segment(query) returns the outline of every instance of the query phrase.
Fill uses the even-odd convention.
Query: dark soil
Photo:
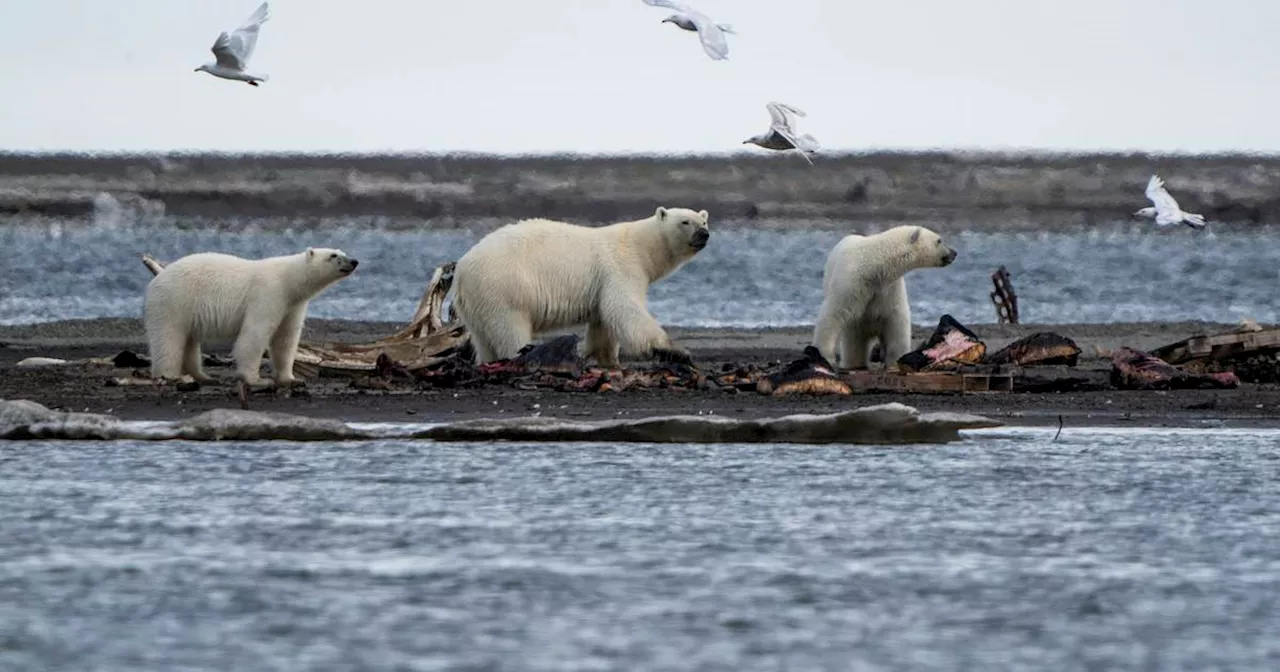
[[[802,413],[823,413],[893,401],[926,410],[977,413],[1015,425],[1056,425],[1062,415],[1065,427],[1093,425],[1181,426],[1280,426],[1280,385],[1247,385],[1232,390],[1128,391],[1113,390],[1071,393],[859,394],[848,397],[771,397],[748,392],[665,390],[631,390],[601,393],[524,390],[501,385],[464,389],[419,388],[415,383],[396,383],[391,391],[355,390],[346,379],[309,380],[306,390],[253,395],[250,408],[362,422],[439,421],[464,418],[532,415],[595,419],[707,413],[732,417],[758,417]],[[39,356],[75,359],[112,356],[124,348],[145,354],[136,320],[90,321],[0,328],[0,399],[29,399],[59,409],[112,413],[124,418],[158,420],[177,418],[215,408],[239,408],[230,368],[208,368],[208,372],[227,383],[190,392],[147,386],[107,387],[108,379],[129,376],[133,371],[100,364],[18,369],[14,364],[25,357]],[[755,331],[713,330],[672,330],[674,338],[691,349],[701,370],[717,373],[724,363],[765,365],[796,359],[805,340],[804,329]],[[1186,324],[973,326],[992,349],[1024,334],[1051,329],[1075,339],[1086,352],[1081,367],[1107,368],[1106,360],[1089,356],[1094,346],[1110,348],[1119,343],[1149,348],[1221,326]],[[395,325],[316,321],[308,326],[309,337],[319,340],[367,340],[390,332]],[[917,340],[929,332],[919,329]]]

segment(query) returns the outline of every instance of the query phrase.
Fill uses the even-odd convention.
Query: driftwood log
[[[449,262],[435,269],[425,288],[415,313],[405,327],[391,335],[373,342],[360,344],[300,342],[295,360],[295,374],[305,378],[360,375],[377,372],[379,356],[383,354],[410,372],[439,365],[469,346],[469,334],[451,309],[446,317],[443,307],[444,300],[452,285],[455,263]],[[164,265],[149,254],[143,254],[142,262],[154,275],[162,272]]]

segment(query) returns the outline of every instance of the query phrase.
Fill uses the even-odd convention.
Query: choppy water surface
[[[1011,271],[1019,295],[1022,322],[1034,323],[1206,320],[1232,322],[1246,316],[1268,324],[1280,321],[1274,290],[1280,283],[1274,234],[1227,229],[1159,231],[1118,222],[1115,229],[1076,233],[964,233],[947,237],[961,255],[952,267],[907,275],[916,324],[933,324],[944,312],[970,323],[994,322],[990,275],[1002,263]],[[315,230],[266,231],[252,222],[203,227],[186,222],[179,225],[125,227],[7,226],[0,231],[0,325],[72,318],[140,315],[144,287],[151,276],[138,261],[144,251],[166,261],[198,251],[220,251],[252,257],[294,253],[310,245],[340,247],[363,262],[356,276],[335,286],[311,304],[311,317],[401,321],[411,316],[432,269],[458,257],[481,236],[483,230],[387,231],[362,222]],[[812,324],[820,304],[822,266],[830,249],[846,231],[775,231],[718,229],[707,249],[680,271],[650,289],[651,309],[663,324],[687,326],[783,326]]]
[[[1280,655],[1280,432],[1083,430],[1068,428],[1058,443],[1042,430],[980,432],[950,446],[868,447],[459,444],[0,443],[0,668],[10,670],[536,669],[541,670],[777,669],[1048,670],[1273,670]]]

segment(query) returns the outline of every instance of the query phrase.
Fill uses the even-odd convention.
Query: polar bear
[[[658,207],[650,218],[598,227],[590,227],[543,219],[522,220],[494,230],[479,241],[456,263],[454,307],[469,331],[480,364],[513,357],[540,332],[587,325],[584,353],[604,366],[617,368],[620,354],[658,357],[689,363],[689,351],[673,345],[667,334],[648,310],[646,297],[649,286],[680,268],[706,246],[710,237],[707,210]]]
[[[353,273],[359,262],[338,249],[312,248],[297,254],[252,260],[221,253],[197,253],[183,257],[163,268],[147,285],[143,309],[153,379],[176,379],[186,374],[198,381],[213,380],[202,371],[201,343],[234,341],[233,355],[239,379],[252,386],[263,386],[259,371],[264,350],[268,351],[277,385],[288,386],[294,382],[293,364],[309,301],[329,286]]]
[[[946,246],[935,231],[919,226],[898,226],[873,235],[848,235],[835,245],[828,256],[823,273],[823,299],[814,333],[814,344],[828,361],[835,364],[839,354],[839,367],[846,369],[865,369],[868,365],[871,348],[877,340],[881,344],[886,368],[909,351],[912,323],[904,275],[911,270],[950,265],[956,257],[956,251]]]

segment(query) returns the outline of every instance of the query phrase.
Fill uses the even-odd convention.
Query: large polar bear
[[[480,364],[513,357],[540,332],[588,325],[584,354],[595,358],[601,366],[616,367],[621,354],[659,357],[688,362],[689,352],[672,344],[667,334],[647,309],[646,295],[650,285],[680,268],[706,246],[710,237],[707,211],[659,207],[650,218],[598,227],[589,227],[542,219],[524,220],[501,227],[482,238],[457,262],[454,282],[456,311],[468,329]]]
[[[871,348],[876,341],[880,341],[886,368],[909,351],[912,323],[904,276],[909,270],[947,266],[953,262],[957,253],[945,245],[937,233],[921,226],[898,226],[874,235],[847,235],[830,251],[824,268],[823,283],[824,297],[815,328],[814,344],[828,361],[835,364],[839,355],[839,367],[846,369],[867,369]]]
[[[268,351],[277,385],[287,386],[294,383],[293,364],[309,301],[329,286],[351,274],[359,263],[338,249],[312,248],[297,254],[252,260],[221,253],[197,253],[181,258],[162,269],[147,285],[143,310],[153,379],[176,379],[186,374],[198,381],[212,380],[202,370],[201,343],[234,341],[233,354],[239,379],[252,386],[263,386],[259,371],[264,350]]]

